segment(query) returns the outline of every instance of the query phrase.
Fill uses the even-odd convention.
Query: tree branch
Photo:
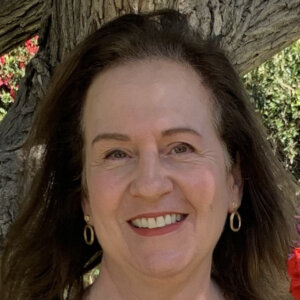
[[[0,14],[0,55],[1,55],[11,50],[31,37],[37,33],[40,27],[40,21],[44,7],[45,1],[43,0],[6,0],[2,0]]]
[[[261,2],[253,8],[255,12],[244,30],[242,30],[239,40],[235,43],[234,48],[229,52],[234,53],[234,57],[232,59],[241,74],[245,74],[251,70],[258,66],[289,45],[300,38],[300,0],[283,1],[273,0],[271,1],[257,1]]]
[[[261,0],[251,1],[247,0],[231,1],[209,0],[181,0],[179,5],[179,9],[190,16],[190,22],[195,29],[200,32],[203,38],[216,38],[220,43],[221,47],[225,49],[230,57],[232,62],[236,67],[238,72],[242,75],[247,73],[267,60],[284,48],[300,38],[300,0],[291,0],[287,1],[277,0]]]

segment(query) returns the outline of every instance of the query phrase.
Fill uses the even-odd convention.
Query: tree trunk
[[[269,0],[240,0],[232,1],[210,0],[138,0],[49,0],[41,1],[24,1],[39,3],[44,2],[42,19],[35,22],[40,24],[39,37],[39,52],[27,65],[25,78],[22,79],[16,101],[6,116],[0,124],[0,221],[0,251],[10,223],[14,220],[18,207],[18,187],[19,177],[22,173],[21,163],[22,159],[21,147],[31,126],[33,116],[39,102],[43,97],[50,77],[55,67],[67,54],[75,46],[87,35],[112,18],[128,12],[145,12],[151,10],[163,8],[174,8],[188,15],[192,26],[205,37],[214,37],[218,39],[221,46],[227,50],[238,71],[243,74],[261,63],[300,37],[299,17],[300,13],[300,0],[281,1]],[[0,48],[9,49],[12,44],[11,40],[5,44],[2,39],[3,25],[2,19],[0,19]],[[7,32],[17,35],[12,27]],[[10,0],[11,4],[18,1]]]
[[[38,32],[40,28],[40,22],[41,18],[44,8],[45,1],[41,0],[2,0],[0,11],[0,56],[5,53],[11,50]]]

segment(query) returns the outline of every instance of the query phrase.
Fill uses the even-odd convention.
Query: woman
[[[190,29],[184,16],[172,10],[167,10],[143,15],[125,15],[107,24],[80,44],[57,71],[46,98],[41,107],[27,143],[28,165],[32,165],[33,150],[40,149],[39,166],[18,218],[11,227],[2,261],[1,276],[1,299],[185,299],[223,299],[238,300],[289,299],[286,259],[296,235],[294,219],[295,212],[293,187],[288,176],[274,157],[261,126],[252,109],[237,74],[224,54],[212,41],[204,41]],[[83,275],[100,263],[100,275],[89,289],[83,289]]]

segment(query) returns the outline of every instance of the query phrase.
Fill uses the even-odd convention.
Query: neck
[[[90,290],[89,296],[87,300],[101,300],[105,299],[116,300],[141,300],[150,300],[154,299],[161,300],[169,299],[176,300],[224,300],[218,287],[210,278],[211,262],[205,262],[203,268],[197,268],[197,270],[185,270],[175,275],[155,278],[142,274],[137,274],[137,272],[131,272],[126,268],[116,265],[107,259],[103,258],[101,265],[100,274],[93,285]]]

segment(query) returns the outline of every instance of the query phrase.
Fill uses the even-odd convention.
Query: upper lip
[[[131,218],[127,221],[135,220],[133,219],[146,218],[153,218],[169,214],[178,214],[187,215],[186,213],[173,211],[167,211],[165,212],[151,212],[137,215],[132,218]]]

